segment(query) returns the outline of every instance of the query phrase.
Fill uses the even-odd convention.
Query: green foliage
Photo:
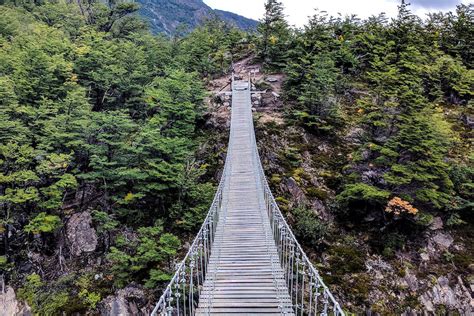
[[[173,276],[172,275],[168,273],[164,273],[163,271],[155,269],[151,269],[150,272],[148,280],[145,283],[145,287],[151,289],[156,288],[156,286],[165,282],[170,281]]]
[[[108,214],[106,212],[94,210],[92,213],[93,220],[98,224],[98,229],[96,230],[100,233],[107,232],[111,231],[115,229],[119,226],[119,222],[115,220]]]
[[[100,292],[98,292],[97,284],[94,280],[94,273],[83,273],[78,277],[73,278],[73,284],[72,284],[68,284],[70,288],[75,287],[73,288],[77,289],[78,297],[82,303],[89,308],[94,309],[101,299],[102,296]],[[69,280],[59,280],[68,283]]]
[[[338,82],[338,62],[346,63],[338,59],[344,54],[349,57],[345,42],[335,38],[333,33],[338,24],[343,21],[329,21],[326,15],[317,13],[310,20],[304,31],[296,34],[293,47],[289,52],[288,62],[285,71],[288,77],[285,83],[285,87],[287,98],[296,99],[299,103],[290,113],[298,122],[312,131],[325,133],[330,132],[340,123],[339,105],[336,96],[336,89]]]
[[[458,56],[462,58],[464,64],[471,69],[473,68],[473,52],[474,50],[472,40],[473,16],[473,4],[461,4],[456,7],[456,12],[440,13],[430,14],[427,27],[440,49],[453,56]]]
[[[18,291],[18,298],[21,300],[26,301],[31,308],[34,314],[43,315],[54,315],[58,314],[58,311],[64,310],[68,303],[70,298],[68,293],[64,291],[52,291],[46,288],[46,285],[38,274],[33,273],[27,276],[24,285]]]
[[[200,225],[212,198],[213,186],[204,182],[206,170],[196,163],[188,170],[197,146],[198,124],[203,114],[204,89],[200,75],[225,72],[233,55],[245,46],[244,33],[218,23],[206,25],[185,39],[173,40],[148,34],[135,12],[138,4],[120,1],[103,3],[98,1],[60,2],[41,1],[29,4],[0,5],[0,163],[0,201],[3,211],[1,237],[6,246],[6,256],[2,256],[2,267],[13,261],[19,265],[26,260],[26,251],[17,251],[18,243],[26,249],[32,246],[50,256],[57,242],[46,233],[54,233],[63,224],[61,220],[75,208],[94,208],[93,219],[105,251],[110,249],[109,260],[117,264],[112,268],[116,283],[121,286],[134,281],[153,286],[169,277],[170,265],[181,244],[176,236],[163,232],[163,227],[194,229]],[[38,314],[53,315],[63,311],[71,314],[93,309],[101,298],[111,293],[88,286],[60,283],[47,279],[43,285],[24,284],[24,296]],[[114,232],[125,229],[138,237],[127,242],[114,241]],[[19,274],[8,269],[8,278],[18,278]],[[158,219],[163,223],[155,227],[145,227]],[[210,57],[210,67],[203,66]]]
[[[100,302],[101,298],[100,294],[95,292],[90,292],[85,289],[83,289],[78,294],[80,299],[84,301],[85,304],[89,307],[93,309],[95,309],[97,304]]]
[[[27,224],[24,228],[26,232],[35,234],[44,233],[54,232],[58,228],[61,226],[61,220],[58,216],[54,215],[47,215],[45,212],[40,213]]]
[[[146,280],[145,284],[149,287],[154,287],[158,282],[167,280],[171,277],[169,273],[172,268],[169,264],[172,257],[176,255],[181,243],[177,237],[168,233],[163,233],[163,228],[159,222],[155,226],[149,227],[141,227],[138,231],[138,235],[136,239],[132,240],[118,239],[115,247],[111,247],[110,252],[107,256],[108,260],[112,263],[111,271],[114,276],[114,283],[118,286],[122,287],[129,283],[134,279],[142,280]]]
[[[449,100],[455,103],[465,102],[470,98],[468,90],[471,75],[463,67],[459,62],[437,50],[429,50],[421,21],[409,11],[407,4],[401,4],[397,18],[387,25],[377,22],[373,25],[369,25],[377,35],[387,40],[379,41],[365,34],[356,38],[357,50],[371,48],[370,57],[364,64],[363,75],[370,84],[370,98],[361,98],[358,102],[360,109],[362,126],[367,131],[365,143],[360,146],[356,158],[348,169],[353,173],[352,182],[347,183],[339,198],[343,202],[359,200],[359,207],[376,202],[380,210],[388,197],[401,197],[419,207],[423,207],[428,210],[445,209],[451,204],[454,187],[449,175],[449,165],[446,160],[450,148],[453,144],[454,138],[451,127],[434,101]]]
[[[251,48],[249,41],[249,35],[219,20],[207,20],[203,25],[195,29],[184,38],[180,42],[175,48],[178,52],[175,60],[185,65],[187,70],[192,71],[196,71],[203,76],[210,77],[226,74],[229,70],[232,62],[246,55]]]
[[[343,143],[344,150],[327,157],[338,157],[351,151],[343,185],[335,184],[339,206],[356,214],[357,220],[377,211],[385,228],[374,227],[382,235],[380,251],[389,257],[404,246],[407,238],[403,232],[416,224],[419,229],[427,226],[435,214],[446,210],[447,225],[462,229],[469,220],[472,207],[472,164],[465,153],[453,154],[452,147],[469,133],[468,126],[446,123],[446,116],[470,117],[472,108],[472,5],[459,5],[455,13],[432,14],[425,23],[410,12],[408,5],[401,4],[398,17],[388,22],[383,15],[361,21],[355,17],[329,17],[319,11],[302,30],[291,30],[285,20],[281,2],[269,0],[256,38],[216,20],[209,21],[185,37],[169,39],[148,34],[136,15],[137,3],[108,1],[50,2],[18,2],[0,6],[0,181],[0,202],[4,211],[0,233],[6,245],[6,256],[0,256],[0,267],[7,267],[8,278],[19,284],[18,297],[28,302],[35,314],[47,315],[85,313],[96,308],[99,301],[110,293],[108,280],[104,290],[88,275],[55,281],[32,274],[22,281],[18,272],[11,273],[10,265],[27,260],[25,251],[18,251],[17,245],[41,245],[42,255],[50,256],[55,242],[49,235],[62,225],[61,219],[73,209],[91,207],[94,222],[108,255],[107,270],[118,288],[135,281],[153,289],[170,279],[181,243],[175,232],[196,232],[207,212],[215,188],[206,181],[209,172],[195,156],[200,125],[204,114],[204,87],[200,81],[228,73],[232,62],[255,52],[268,70],[283,70],[286,75],[284,94],[288,119],[313,133],[308,141],[328,135],[338,145],[347,126],[363,129],[363,137],[354,144]],[[362,282],[348,289],[349,296],[362,301],[368,296],[370,278],[365,273],[365,255],[357,243],[347,242],[330,246],[328,262],[333,272],[329,280],[346,284],[345,275],[356,273]],[[327,227],[307,208],[289,209],[290,202],[281,197],[276,200],[293,216],[295,232],[306,243],[316,244],[327,235]],[[386,220],[383,211],[388,200],[397,196],[420,210],[405,227]],[[299,182],[304,182],[302,149],[288,147],[279,158],[284,169]],[[455,252],[448,260],[466,269],[473,260]],[[330,200],[328,192],[311,188],[306,190],[309,197]],[[320,175],[337,174],[343,171],[321,170]],[[275,175],[271,181],[276,184],[282,180]]]
[[[326,236],[328,229],[326,225],[320,221],[316,214],[311,209],[304,207],[300,207],[291,211],[294,217],[295,223],[293,226],[294,231],[299,240],[302,240],[310,244],[315,245],[319,244],[324,237]]]
[[[259,35],[257,46],[257,55],[269,68],[282,68],[286,59],[286,52],[290,45],[291,35],[290,29],[284,15],[284,8],[281,2],[274,0],[267,0],[265,4],[265,14],[257,28]]]
[[[383,249],[382,253],[385,257],[390,258],[394,257],[395,251],[402,249],[404,246],[406,241],[406,237],[404,235],[397,233],[390,233],[392,234],[387,234],[383,236],[383,239],[381,243],[383,245]]]
[[[345,244],[341,245],[337,245],[333,247],[329,250],[330,257],[329,260],[329,264],[336,270],[335,275],[337,277],[341,277],[345,274],[350,273],[359,273],[365,271],[365,257],[364,253],[359,250],[356,245],[350,244]]]
[[[460,225],[467,224],[467,222],[461,219],[460,215],[456,213],[453,213],[448,219],[446,223],[449,226],[456,226]]]
[[[60,291],[60,292],[51,293],[45,297],[40,306],[38,309],[38,314],[50,315],[54,315],[55,314],[59,311],[64,309],[67,305],[70,299],[69,295],[68,293],[64,291]]]
[[[457,210],[469,209],[470,205],[473,205],[468,201],[472,201],[474,194],[474,173],[473,160],[470,156],[470,161],[467,163],[462,163],[454,165],[450,170],[450,178],[453,183],[454,189],[458,194],[458,198],[454,205],[454,209]]]
[[[426,227],[430,226],[433,222],[434,216],[428,213],[420,213],[416,215],[415,219],[417,224]]]
[[[441,54],[436,59],[434,64],[427,66],[424,82],[426,92],[430,98],[439,102],[443,102],[443,100],[447,100],[455,104],[467,104],[473,95],[472,88],[474,84],[474,70],[466,68],[462,62],[450,56]]]
[[[315,187],[310,187],[306,189],[306,192],[309,197],[316,198],[323,201],[327,199],[328,199],[329,195],[327,191],[326,190]]]
[[[350,184],[346,186],[344,191],[337,197],[341,202],[345,202],[347,203],[355,201],[366,201],[370,203],[375,203],[382,204],[388,201],[390,195],[390,191],[381,190],[376,187],[362,183],[358,183],[354,184]]]
[[[190,231],[197,231],[206,216],[216,188],[209,183],[199,183],[198,179],[203,176],[206,171],[204,167],[197,168],[196,163],[187,163],[183,171],[178,176],[179,200],[170,208],[170,217],[175,220],[176,227],[183,230]]]

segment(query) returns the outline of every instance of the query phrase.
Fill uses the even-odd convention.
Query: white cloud
[[[315,9],[317,8],[322,11],[326,11],[333,16],[341,12],[342,15],[355,14],[360,17],[364,18],[384,12],[390,17],[396,16],[397,12],[397,7],[401,1],[397,0],[332,0],[328,1],[322,0],[282,0],[285,7],[288,20],[292,25],[301,26],[305,24],[309,16],[313,15]],[[263,16],[265,0],[205,0],[203,1],[213,8],[229,11],[251,18],[258,20]],[[441,10],[445,11],[454,10],[457,3],[469,3],[471,0],[411,0],[414,4],[412,7],[413,12],[423,17],[427,12]]]

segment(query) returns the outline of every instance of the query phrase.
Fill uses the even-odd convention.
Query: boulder
[[[419,287],[419,282],[415,274],[413,274],[407,269],[404,271],[406,272],[404,277],[403,278],[404,282],[407,284],[408,288],[412,291],[417,291]]]
[[[440,232],[433,236],[431,240],[437,245],[439,249],[443,250],[447,250],[453,243],[454,240],[452,236],[446,233],[442,233]]]
[[[441,218],[439,217],[435,217],[430,225],[430,230],[439,230],[443,228],[443,222]]]
[[[426,262],[430,260],[430,258],[429,254],[428,254],[425,252],[421,252],[420,255],[421,260],[424,262]]]
[[[143,290],[132,285],[127,287],[116,292],[116,295],[112,295],[107,297],[99,303],[99,310],[101,315],[112,316],[144,315],[150,314],[150,311],[147,309],[146,304],[147,299]]]
[[[262,94],[262,96],[261,103],[262,107],[273,107],[277,106],[277,98],[270,92],[269,92]]]
[[[357,127],[353,127],[355,128],[351,128],[345,136],[344,139],[351,144],[355,145],[359,145],[362,143],[364,136],[366,133],[366,132],[363,128]]]
[[[13,288],[8,285],[3,293],[0,292],[0,316],[28,316],[32,315],[30,307],[25,303],[21,302],[17,300],[15,292]]]
[[[474,312],[474,301],[469,290],[464,285],[460,277],[458,277],[457,282],[454,286],[450,286],[448,278],[443,275],[436,280],[436,284],[428,291],[423,294],[419,299],[423,306],[426,312],[434,313],[437,306],[444,306],[451,310],[457,311],[463,315],[472,315]]]
[[[465,124],[472,129],[474,129],[474,116],[471,116],[467,114],[465,115],[464,115],[463,119]]]
[[[303,204],[307,202],[307,201],[306,197],[303,191],[298,185],[296,181],[291,177],[285,181],[285,186],[287,190],[291,195],[292,196],[292,200],[296,202],[298,204]]]
[[[79,256],[84,253],[89,253],[94,252],[97,246],[98,242],[97,234],[95,230],[92,226],[92,218],[89,212],[80,212],[72,215],[68,222],[66,231],[69,244],[70,251],[73,256]]]
[[[323,153],[328,153],[330,149],[328,145],[326,144],[322,144],[317,147],[318,151],[319,151]]]
[[[314,211],[315,211],[317,215],[327,214],[328,213],[326,208],[323,202],[320,200],[316,198],[312,200],[311,207]]]

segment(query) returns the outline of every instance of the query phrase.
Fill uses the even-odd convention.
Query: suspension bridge
[[[232,110],[231,127],[228,150],[223,174],[213,202],[204,223],[183,260],[178,266],[174,275],[154,309],[151,315],[336,315],[346,315],[300,246],[279,209],[268,186],[258,153],[255,137],[251,107],[251,81],[232,79]]]

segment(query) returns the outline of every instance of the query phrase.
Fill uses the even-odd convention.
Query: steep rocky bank
[[[364,131],[356,126],[345,126],[334,139],[310,134],[288,121],[284,113],[290,105],[283,101],[281,97],[284,78],[281,74],[268,74],[260,72],[260,65],[253,65],[250,58],[235,65],[237,76],[245,77],[252,73],[254,85],[259,92],[253,94],[253,100],[258,142],[264,167],[276,198],[300,240],[315,263],[324,274],[324,278],[349,311],[359,314],[365,313],[382,315],[397,314],[401,315],[458,313],[465,316],[474,313],[474,302],[472,295],[474,289],[473,238],[470,224],[453,227],[441,217],[434,217],[424,232],[409,240],[405,240],[404,245],[396,238],[407,238],[396,235],[381,237],[383,232],[370,227],[375,218],[366,218],[362,227],[357,227],[339,212],[335,197],[341,177],[345,177],[342,169],[348,158],[348,149],[357,144]],[[228,127],[230,97],[222,92],[214,104],[214,120]],[[215,91],[228,82],[228,76],[211,82],[211,90]]]

